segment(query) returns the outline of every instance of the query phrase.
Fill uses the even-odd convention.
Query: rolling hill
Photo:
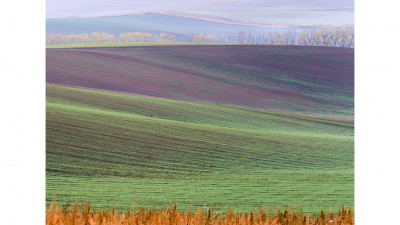
[[[220,23],[233,24],[262,27],[301,28],[310,28],[314,26],[345,26],[354,27],[354,8],[316,9],[276,9],[278,8],[270,9],[244,10],[203,10],[184,11],[163,13],[164,15],[168,15],[202,20],[219,22]]]
[[[119,212],[130,210],[135,200],[136,206],[165,208],[175,202],[180,209],[186,209],[191,202],[193,210],[214,203],[217,211],[223,212],[230,206],[239,212],[248,212],[260,206],[298,208],[308,214],[318,214],[321,209],[325,211],[354,206],[354,49],[293,46],[200,45],[177,45],[171,46],[144,46],[46,49],[46,204],[50,204],[53,194],[57,193],[62,205],[76,200],[85,202],[89,199],[100,210],[114,206]]]
[[[107,208],[113,205],[119,210],[129,210],[134,200],[137,205],[149,208],[154,206],[167,207],[172,202],[177,202],[178,208],[185,209],[191,202],[195,208],[214,202],[217,210],[226,210],[228,205],[239,211],[248,211],[262,204],[266,206],[299,207],[305,212],[315,214],[320,210],[339,209],[342,205],[353,206],[353,182],[354,150],[353,127],[346,124],[334,123],[240,108],[126,95],[50,85],[47,85],[46,146],[46,185],[47,205],[51,202],[52,194],[56,193],[64,205],[67,201],[85,201],[89,198],[96,207]]]
[[[334,121],[352,123],[354,111],[354,49],[320,47],[284,46],[209,45],[188,46],[151,46],[100,48],[47,49],[46,82],[52,84],[93,89],[129,94],[134,94],[178,100],[208,103],[247,108]]]

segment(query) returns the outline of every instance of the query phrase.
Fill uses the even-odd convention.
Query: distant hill
[[[136,14],[134,15],[103,17],[79,18],[79,17],[47,19],[46,22],[46,32],[52,33],[71,34],[75,34],[84,33],[89,34],[93,32],[104,32],[112,34],[119,34],[129,32],[145,32],[154,34],[158,34],[164,32],[175,34],[179,40],[183,40],[185,35],[193,33],[200,33],[218,36],[223,36],[230,32],[244,31],[263,32],[274,28],[263,28],[251,26],[244,26],[214,22],[167,15],[149,14]]]
[[[230,24],[243,25],[247,26],[268,27],[307,28],[315,26],[327,26],[354,27],[354,9],[350,8],[351,9],[323,9],[313,10],[309,9],[305,10],[295,9],[297,10],[270,9],[248,10],[232,10],[184,11],[163,13],[163,15],[168,15],[216,22]]]
[[[119,16],[50,18],[46,20],[46,32],[50,33],[71,34],[89,34],[93,32],[103,32],[118,35],[122,33],[131,32],[145,32],[153,34],[166,33],[170,33],[176,35],[178,41],[185,41],[186,36],[192,34],[203,34],[212,35],[216,37],[222,36],[226,36],[230,33],[242,31],[249,31],[253,33],[278,32],[286,32],[288,28],[301,32],[303,30],[319,25],[324,26],[331,25],[352,27],[353,19],[353,10],[347,10],[304,11],[255,10],[250,13],[247,11],[192,11],[160,13],[154,13],[136,14]]]

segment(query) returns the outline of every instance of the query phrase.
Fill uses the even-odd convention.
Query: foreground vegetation
[[[151,208],[156,204],[160,207],[168,207],[171,202],[177,203],[178,208],[192,203],[195,209],[215,202],[215,210],[225,213],[229,205],[239,212],[248,212],[261,204],[266,206],[301,207],[306,214],[315,214],[322,210],[337,209],[343,205],[349,207],[354,205],[354,185],[353,127],[338,123],[334,124],[239,108],[126,95],[47,85],[46,158],[46,202],[50,205],[53,193],[57,193],[64,205],[69,201],[85,201],[89,199],[100,209],[105,209],[114,204],[117,211],[128,211],[131,207],[133,198],[140,207]]]
[[[67,225],[71,224],[78,225],[82,224],[100,225],[111,224],[115,225],[119,224],[124,225],[154,224],[177,225],[210,225],[214,224],[222,225],[235,224],[240,225],[244,224],[259,225],[323,225],[327,224],[338,225],[354,225],[354,215],[351,209],[342,208],[337,214],[332,212],[325,213],[321,210],[320,214],[316,216],[307,215],[301,212],[287,209],[282,211],[278,208],[274,214],[271,209],[268,211],[262,206],[257,210],[245,213],[239,213],[233,210],[229,207],[225,214],[215,211],[214,207],[206,208],[200,208],[193,214],[190,205],[186,211],[178,210],[175,204],[166,209],[156,209],[156,206],[151,210],[147,210],[143,208],[136,210],[134,205],[131,211],[127,212],[119,213],[114,209],[104,210],[94,210],[90,204],[90,201],[79,206],[77,200],[73,207],[66,205],[62,207],[54,200],[46,211],[46,225],[56,225],[60,224]]]

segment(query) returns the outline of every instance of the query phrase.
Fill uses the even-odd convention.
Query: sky
[[[350,9],[354,8],[354,0],[189,0],[154,0],[150,1],[142,0],[46,0],[46,18],[73,17],[86,17],[120,15],[151,12],[180,11],[181,10],[239,10],[274,9],[331,9]]]

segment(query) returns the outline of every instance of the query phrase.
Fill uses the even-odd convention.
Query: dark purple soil
[[[46,79],[48,83],[145,95],[172,99],[240,106],[245,107],[340,121],[351,121],[353,116],[354,98],[354,50],[342,48],[287,46],[228,46],[216,45],[214,46],[155,46],[133,47],[93,48],[65,49],[47,49],[47,74]]]

